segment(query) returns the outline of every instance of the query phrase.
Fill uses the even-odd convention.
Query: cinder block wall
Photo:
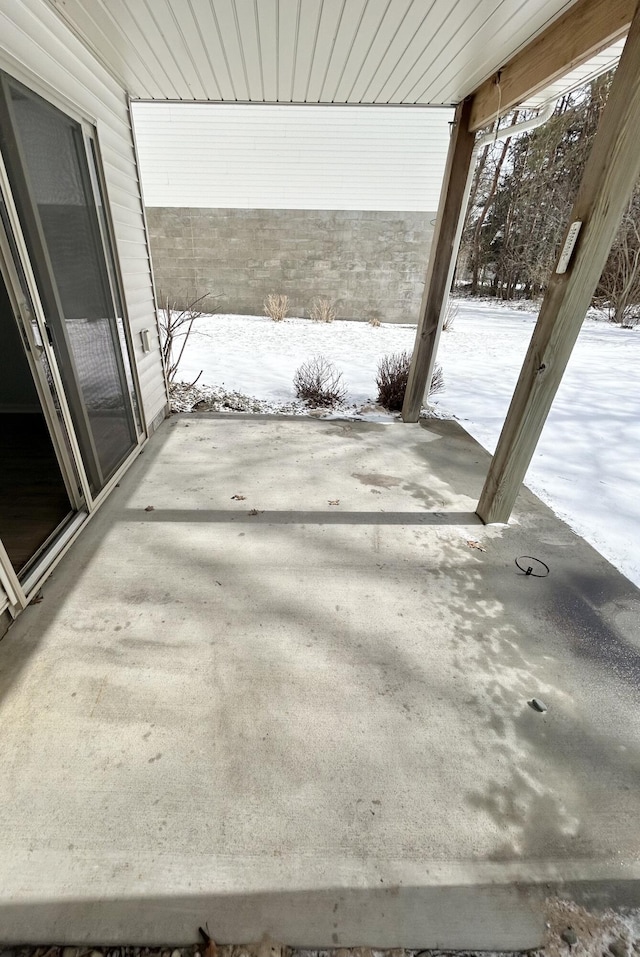
[[[416,323],[436,212],[419,212],[188,208],[174,207],[148,207],[147,212],[155,280],[158,292],[178,301],[209,291],[218,298],[205,303],[219,312],[262,315],[265,296],[270,292],[287,294],[291,301],[290,315],[308,316],[313,298],[321,296],[336,300],[339,318],[363,320],[376,316],[386,322]]]

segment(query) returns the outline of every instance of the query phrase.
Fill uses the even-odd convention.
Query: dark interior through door
[[[0,537],[14,569],[18,574],[25,571],[73,511],[45,419],[4,280],[0,273]]]

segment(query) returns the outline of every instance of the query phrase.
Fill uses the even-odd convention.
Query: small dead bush
[[[162,354],[165,369],[168,382],[173,383],[195,323],[206,314],[201,308],[205,300],[213,298],[211,292],[206,292],[202,295],[195,293],[181,300],[171,295],[167,295],[160,292],[158,298],[164,309],[158,311],[158,320],[160,333]],[[208,314],[214,311],[208,309]]]
[[[406,390],[411,361],[411,354],[406,351],[398,353],[386,355],[379,361],[376,379],[378,393],[377,400],[379,404],[390,411],[401,411]],[[444,389],[444,380],[441,366],[437,364],[435,368],[429,393],[430,397]]]
[[[434,395],[443,392],[445,387],[443,371],[440,364],[435,364],[434,370],[429,391],[429,398]]]
[[[310,318],[315,321],[330,323],[334,321],[337,314],[334,302],[327,298],[320,297],[313,299],[310,312]]]
[[[320,355],[312,358],[300,366],[297,370],[294,377],[294,389],[297,397],[306,401],[310,406],[332,408],[343,403],[348,393],[341,374],[329,360]]]
[[[459,313],[459,308],[457,304],[451,300],[449,300],[446,311],[443,323],[443,331],[450,331]]]
[[[378,317],[374,316],[368,320],[369,324],[373,327],[380,327],[381,325],[381,321]]]
[[[289,299],[287,295],[277,294],[271,294],[268,295],[264,301],[264,313],[274,321],[282,321],[287,316],[289,308]]]

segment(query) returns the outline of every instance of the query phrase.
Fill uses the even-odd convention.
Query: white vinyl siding
[[[216,208],[430,211],[437,209],[449,138],[450,109],[302,107],[294,106],[132,103],[145,201],[148,206]]]
[[[142,402],[148,424],[163,409],[167,401],[159,348],[144,354],[139,333],[143,328],[156,329],[151,274],[141,198],[126,94],[43,0],[0,0],[0,66],[58,107],[79,115],[96,124],[117,248],[122,270],[125,299],[130,320],[135,360],[141,384]]]

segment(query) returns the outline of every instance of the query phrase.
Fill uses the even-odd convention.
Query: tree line
[[[507,137],[485,146],[478,157],[466,217],[456,273],[456,290],[473,296],[492,296],[506,300],[517,298],[536,299],[543,294],[554,265],[613,77],[613,71],[560,98],[550,119],[537,129]],[[637,187],[627,209],[596,292],[595,303],[608,309],[611,320],[624,325],[633,325],[640,320],[640,191]],[[500,134],[535,115],[532,111],[519,109],[500,119]]]

